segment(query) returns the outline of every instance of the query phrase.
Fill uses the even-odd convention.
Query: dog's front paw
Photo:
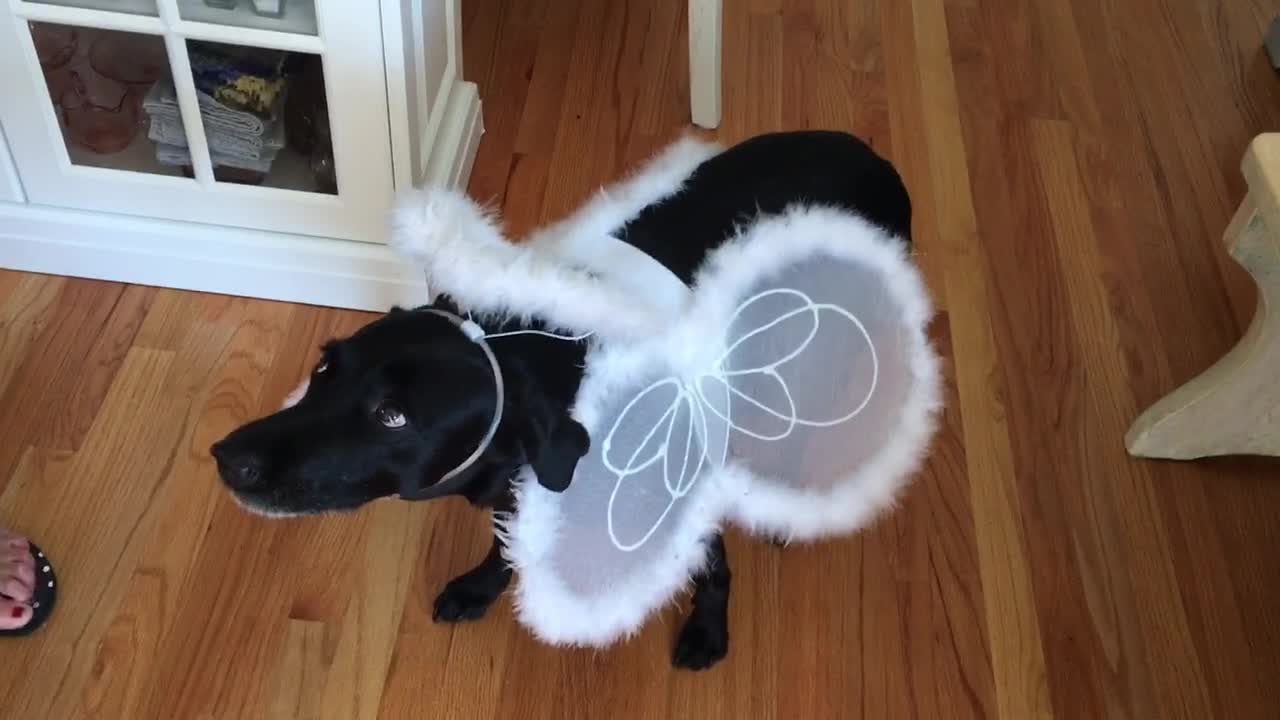
[[[455,622],[480,619],[496,599],[494,595],[481,591],[462,582],[455,581],[449,583],[434,601],[433,620],[437,622]]]
[[[678,638],[673,655],[673,666],[693,670],[702,670],[708,668],[725,657],[728,649],[728,631],[724,624],[719,622],[709,622],[697,617],[692,617],[687,621]]]

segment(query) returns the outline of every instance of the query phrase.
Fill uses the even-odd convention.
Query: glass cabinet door
[[[143,101],[155,85],[172,83],[164,41],[160,36],[59,24],[32,22],[28,26],[41,69],[49,105],[57,122],[63,147],[73,165],[180,176],[178,167],[159,162],[149,137]],[[177,133],[183,134],[182,118],[173,118]]]
[[[318,55],[191,40],[185,44],[200,109],[200,116],[215,180],[337,195],[337,179],[331,143],[322,58]],[[162,109],[173,121],[165,134],[157,137],[158,148],[190,162],[178,113],[178,105],[173,83],[155,85],[151,98],[158,114]]]
[[[178,0],[178,9],[182,19],[227,25],[309,35],[317,35],[316,13],[313,0]],[[376,5],[369,5],[376,10]]]
[[[158,16],[157,0],[30,0],[34,3],[122,13],[154,16]]]
[[[0,65],[18,69],[0,75],[0,88],[16,102],[4,102],[0,114],[30,200],[36,203],[359,240],[381,240],[393,184],[378,6],[332,0],[318,16],[314,0],[21,0],[0,8]],[[331,34],[318,17],[338,28]]]

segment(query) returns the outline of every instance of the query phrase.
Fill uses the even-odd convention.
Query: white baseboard
[[[410,305],[426,301],[426,286],[418,271],[384,245],[255,231],[27,205],[0,203],[0,266],[11,269],[355,309],[382,311],[395,304]]]
[[[381,312],[393,305],[410,306],[428,301],[423,275],[385,245],[48,207],[0,201],[0,267],[18,270]],[[466,185],[483,130],[478,94],[473,83],[458,83],[452,92],[426,180],[454,187]]]

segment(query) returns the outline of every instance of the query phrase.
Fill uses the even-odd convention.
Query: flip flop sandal
[[[22,636],[30,634],[40,627],[52,612],[56,601],[56,579],[52,567],[44,553],[34,543],[29,543],[29,550],[35,561],[35,586],[31,603],[33,611],[32,616],[24,626],[9,630],[0,630],[0,637],[9,636]]]

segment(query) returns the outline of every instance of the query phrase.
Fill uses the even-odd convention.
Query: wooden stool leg
[[[1233,454],[1280,455],[1280,249],[1275,228],[1268,227],[1251,184],[1250,195],[1246,197],[1224,235],[1231,255],[1250,273],[1259,289],[1258,309],[1248,331],[1239,344],[1211,368],[1156,403],[1136,420],[1125,439],[1130,454],[1142,457],[1184,459]]]
[[[718,128],[721,118],[721,48],[722,0],[688,0],[690,85],[692,120],[696,125],[710,129]]]

